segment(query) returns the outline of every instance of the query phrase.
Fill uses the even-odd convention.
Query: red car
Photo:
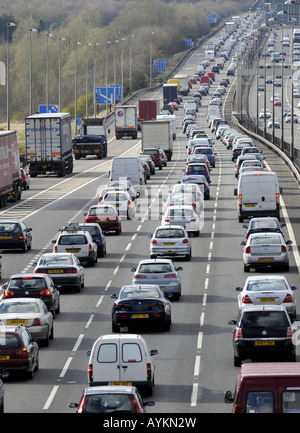
[[[159,167],[159,170],[162,170],[163,164],[162,158],[161,157],[160,152],[158,148],[146,148],[143,150],[143,154],[148,155],[153,155],[155,164],[155,167]]]
[[[172,101],[171,102],[170,100],[169,105],[171,105],[175,111],[178,111],[178,104],[176,102]]]
[[[95,205],[91,206],[87,214],[85,214],[85,223],[98,223],[104,233],[105,232],[114,231],[118,236],[121,232],[121,221],[119,218],[118,213],[114,205]]]

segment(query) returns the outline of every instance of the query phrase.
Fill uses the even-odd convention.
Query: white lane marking
[[[83,338],[84,338],[84,334],[80,334],[71,352],[76,352],[78,349],[80,345]]]
[[[66,362],[59,376],[59,378],[63,378],[65,375],[70,365],[73,358],[74,357],[69,357]]]
[[[49,409],[50,406],[52,402],[59,387],[57,384],[56,386],[54,386],[45,404],[43,408],[45,410]]]

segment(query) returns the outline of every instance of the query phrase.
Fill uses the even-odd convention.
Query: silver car
[[[132,268],[131,271],[135,273],[132,280],[132,284],[152,284],[159,285],[167,297],[171,297],[176,300],[179,300],[181,293],[181,280],[178,271],[182,271],[182,267],[175,267],[173,261],[169,259],[151,259],[147,260],[141,260],[136,268]]]
[[[246,305],[283,305],[293,320],[296,316],[296,300],[294,292],[297,288],[296,286],[290,286],[285,276],[281,275],[264,275],[262,276],[252,276],[247,278],[243,287],[237,287],[235,290],[239,292],[238,297],[238,305],[239,309]]]
[[[49,339],[53,339],[54,334],[53,329],[53,315],[47,308],[46,304],[40,298],[14,298],[10,299],[5,299],[0,302],[0,326],[16,326],[21,324],[26,327],[32,336],[33,337],[43,341],[44,345],[49,346]]]
[[[168,226],[161,226],[157,227],[153,235],[149,235],[150,240],[150,254],[152,260],[158,256],[185,256],[185,260],[190,260],[192,255],[192,245],[187,232],[184,227],[173,225]]]
[[[282,267],[285,271],[289,271],[289,258],[288,247],[293,241],[285,241],[283,237],[280,233],[270,233],[259,233],[251,234],[247,240],[247,242],[242,242],[241,245],[245,245],[243,254],[244,264],[244,272],[249,272],[250,268],[264,267],[269,266],[276,267]]]

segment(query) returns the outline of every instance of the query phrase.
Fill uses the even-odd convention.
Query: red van
[[[212,81],[215,81],[215,73],[213,72],[208,72],[207,75],[210,79],[211,78]]]
[[[201,76],[200,79],[200,84],[207,83],[210,87],[210,79],[208,75],[203,75],[205,76]]]
[[[226,391],[224,398],[226,404],[233,404],[233,413],[300,413],[300,362],[262,362],[260,363],[245,363],[241,366],[234,394],[233,396],[231,391]]]

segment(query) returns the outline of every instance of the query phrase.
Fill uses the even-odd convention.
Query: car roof
[[[280,279],[282,280],[286,280],[286,277],[283,275],[263,275],[261,276],[251,276],[247,277],[246,281],[270,280],[276,280]]]
[[[49,277],[48,275],[40,273],[18,273],[20,274],[15,274],[11,275],[10,279],[17,278],[38,278],[45,278]]]
[[[300,375],[300,362],[262,362],[260,363],[243,363],[241,367],[240,372],[241,380],[245,376],[256,376],[260,375],[265,377],[268,376],[287,376]]]
[[[20,302],[27,303],[38,303],[43,302],[43,300],[39,298],[35,298],[29,297],[31,298],[25,297],[18,297],[16,298],[2,298],[0,302],[11,303],[16,303]]]
[[[112,385],[108,386],[97,386],[89,387],[85,388],[84,393],[85,395],[106,394],[131,394],[136,392],[137,388],[133,386],[117,385]]]
[[[286,312],[286,310],[285,306],[281,305],[251,305],[249,306],[243,306],[242,308],[242,312],[252,312],[259,311],[257,312],[264,311],[282,311]]]
[[[170,259],[164,259],[158,258],[160,259],[147,259],[141,260],[139,261],[139,265],[147,263],[172,263],[174,262]]]
[[[160,229],[166,230],[173,229],[179,229],[179,228],[184,230],[184,231],[186,230],[185,227],[177,224],[171,224],[173,225],[160,226],[156,227],[155,232]]]

